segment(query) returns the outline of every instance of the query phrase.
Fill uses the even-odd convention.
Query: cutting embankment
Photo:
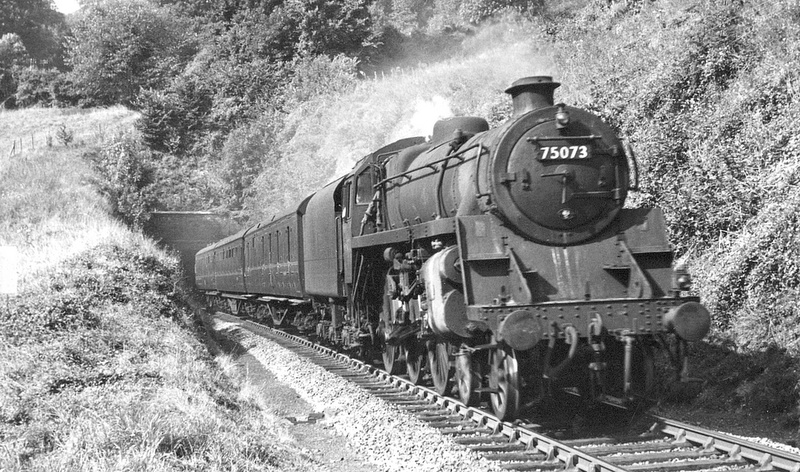
[[[120,144],[136,115],[120,107],[104,110],[27,110],[2,113],[0,136],[15,138],[11,155],[12,139],[0,141],[0,246],[16,248],[20,257],[18,294],[0,299],[0,470],[171,470],[175,469],[298,470],[314,468],[316,463],[285,432],[285,422],[260,407],[229,356],[211,357],[202,341],[202,330],[185,304],[186,298],[177,259],[109,217],[112,210],[93,185],[94,170],[81,156],[91,152],[124,153]]]

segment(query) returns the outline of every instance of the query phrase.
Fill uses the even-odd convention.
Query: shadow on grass
[[[701,343],[692,347],[691,357],[692,375],[703,379],[704,383],[698,395],[690,402],[691,406],[720,411],[736,411],[744,413],[765,414],[777,417],[780,428],[795,429],[800,425],[798,413],[798,400],[800,400],[800,360],[789,354],[787,350],[773,345],[763,351],[746,353],[736,352],[732,345]]]

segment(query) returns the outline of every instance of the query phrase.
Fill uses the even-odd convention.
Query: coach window
[[[287,234],[287,261],[291,261],[292,248],[291,247],[291,228],[287,226],[286,230]]]
[[[281,241],[280,236],[280,232],[279,229],[276,233],[276,262],[281,262],[281,258],[280,243]]]

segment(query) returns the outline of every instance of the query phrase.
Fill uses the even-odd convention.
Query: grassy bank
[[[20,252],[23,263],[19,266],[23,289],[33,282],[32,276],[58,261],[72,256],[99,243],[102,239],[122,237],[127,232],[108,217],[109,204],[98,196],[91,165],[80,157],[89,150],[109,145],[131,128],[137,114],[120,107],[95,111],[51,109],[36,109],[0,112],[0,245],[15,246]],[[68,143],[55,137],[63,125],[72,138]]]
[[[259,408],[240,388],[242,382],[223,373],[225,358],[212,359],[201,340],[202,333],[185,305],[177,260],[108,217],[109,207],[98,192],[92,167],[81,159],[82,154],[113,145],[120,133],[129,133],[134,114],[123,109],[94,111],[36,110],[2,113],[2,137],[32,124],[66,119],[77,137],[69,145],[56,143],[4,157],[0,163],[0,245],[17,247],[21,256],[19,295],[0,298],[0,470],[280,470],[308,468],[310,462],[286,439],[278,420]],[[90,131],[100,124],[114,133],[97,134]]]

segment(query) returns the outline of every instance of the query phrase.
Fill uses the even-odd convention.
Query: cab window
[[[371,167],[365,169],[358,175],[356,183],[357,188],[356,201],[357,204],[369,204],[371,201],[374,193],[373,188]]]
[[[343,187],[342,192],[342,201],[343,203],[341,209],[341,213],[342,219],[346,221],[349,219],[350,197],[351,181],[347,181]]]

